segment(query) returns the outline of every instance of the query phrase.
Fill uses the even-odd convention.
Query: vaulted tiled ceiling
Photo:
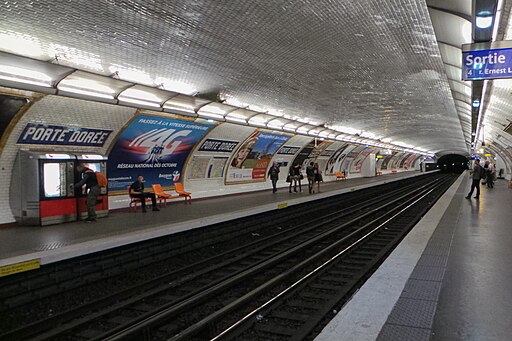
[[[467,153],[467,131],[463,132],[468,123],[460,120],[453,94],[465,89],[453,90],[446,75],[451,70],[443,64],[440,49],[450,48],[438,45],[426,2],[415,0],[370,0],[250,1],[234,0],[158,1],[154,0],[24,1],[3,0],[0,5],[0,50],[46,60],[58,55],[59,63],[107,75],[119,69],[132,69],[146,73],[148,85],[157,85],[167,79],[191,84],[202,95],[219,93],[233,103],[250,104],[266,110],[280,110],[292,116],[307,117],[318,122],[355,128],[439,153],[453,152]]]

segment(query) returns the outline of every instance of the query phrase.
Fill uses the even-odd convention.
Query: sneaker
[[[466,196],[465,199],[471,199],[471,197],[470,196]]]
[[[159,211],[161,210],[157,207],[153,207],[152,210],[153,211]]]
[[[84,220],[87,224],[88,223],[96,222],[96,219],[94,218],[87,218]]]

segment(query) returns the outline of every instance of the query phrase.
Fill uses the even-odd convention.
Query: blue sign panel
[[[463,61],[462,80],[476,80],[491,79],[508,78],[512,77],[512,48],[502,48],[500,49],[493,49],[469,51],[463,52]]]
[[[235,141],[222,140],[212,139],[206,139],[201,145],[198,150],[200,151],[219,152],[231,152],[235,149],[239,142]]]
[[[28,123],[19,137],[17,143],[22,144],[55,145],[69,145],[78,146],[99,147],[103,146],[106,140],[112,131],[113,130],[108,130],[85,128],[72,128],[60,126],[37,124]]]
[[[185,163],[192,149],[213,126],[199,123],[146,115],[140,115],[122,132],[111,151],[108,159],[109,179],[108,190],[124,190],[141,175],[145,178],[148,189],[153,184],[160,184],[164,186],[172,186],[176,182],[182,181],[182,174]]]

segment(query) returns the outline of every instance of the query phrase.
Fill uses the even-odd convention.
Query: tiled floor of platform
[[[357,178],[321,184],[321,193],[309,195],[307,191],[307,183],[303,188],[303,193],[288,193],[288,188],[280,188],[276,194],[272,194],[271,190],[193,201],[191,205],[186,205],[181,202],[174,202],[158,212],[141,213],[140,209],[136,212],[115,212],[93,224],[79,222],[43,227],[25,227],[21,226],[4,228],[0,228],[0,240],[9,242],[0,242],[0,266],[40,257],[42,265],[48,263],[104,249],[194,228],[232,219],[276,209],[278,204],[285,203],[292,205],[338,194],[358,188],[370,187],[380,183],[403,179],[407,177],[421,175],[419,172],[404,172],[369,178]]]

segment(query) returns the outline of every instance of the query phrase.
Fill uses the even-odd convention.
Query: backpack
[[[486,178],[486,172],[485,168],[480,166],[480,178],[482,179]]]
[[[94,172],[95,173],[99,188],[106,188],[108,184],[108,181],[106,177],[103,173],[99,172]],[[89,173],[94,171],[90,170],[85,172]]]

